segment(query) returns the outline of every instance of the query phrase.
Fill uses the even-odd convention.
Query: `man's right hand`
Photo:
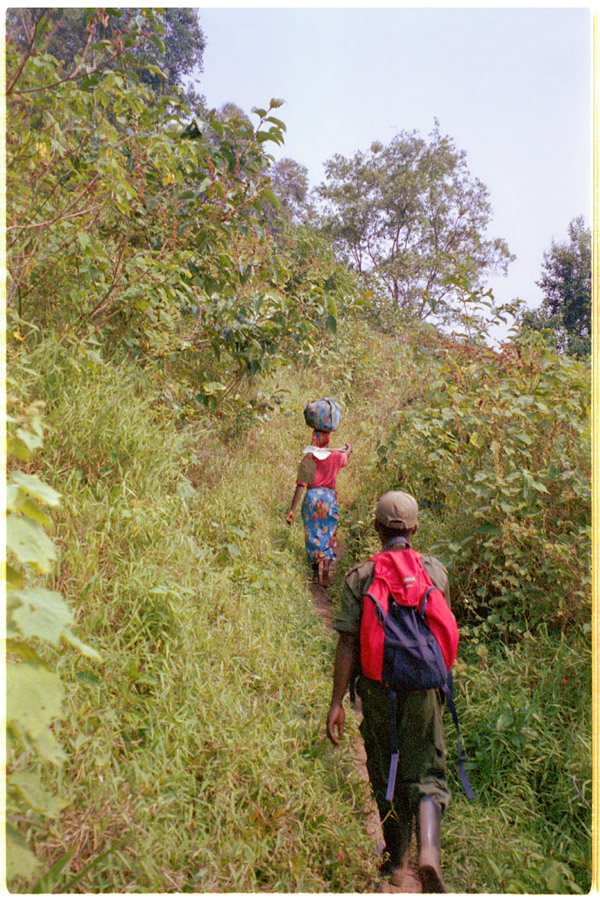
[[[329,739],[335,746],[339,746],[344,733],[345,716],[345,712],[342,704],[336,703],[332,703],[327,718],[327,735]]]

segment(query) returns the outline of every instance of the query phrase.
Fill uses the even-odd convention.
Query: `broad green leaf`
[[[325,324],[328,329],[331,333],[336,334],[337,332],[337,321],[335,317],[331,315],[325,316]]]
[[[12,612],[12,618],[24,638],[40,638],[49,642],[58,648],[62,636],[74,620],[72,614],[60,593],[37,587],[31,587],[19,592],[14,592],[13,596],[20,600],[21,606]]]
[[[512,714],[513,713],[505,712],[498,717],[496,724],[497,731],[504,731],[514,723],[514,718]]]
[[[481,449],[484,445],[484,440],[478,432],[472,432],[470,438],[468,442],[477,448],[477,449]]]
[[[83,655],[90,659],[97,661],[102,661],[102,657],[98,651],[83,642],[73,634],[70,630],[66,630],[62,635],[63,640],[67,642],[71,646],[79,651]]]
[[[52,520],[30,497],[26,495],[22,488],[10,484],[7,493],[8,509],[12,512],[19,512],[27,518],[36,522],[46,529],[52,527]],[[11,488],[17,491],[16,497],[12,492]]]
[[[32,452],[26,442],[25,442],[19,438],[9,438],[7,441],[7,456],[12,456],[21,461],[28,461],[31,457]]]
[[[63,687],[57,675],[44,667],[27,664],[8,663],[6,669],[7,697],[7,724],[14,723],[21,727],[31,740],[37,740],[54,720],[60,716],[63,693]]]
[[[155,65],[151,65],[147,64],[146,66],[147,70],[148,70],[162,78],[166,77],[164,72],[157,66]]]
[[[266,118],[266,121],[274,124],[281,128],[283,131],[287,131],[287,127],[283,121],[275,117],[271,116],[270,116]]]
[[[17,436],[27,447],[32,452],[43,447],[43,440],[41,435],[27,429],[19,428],[17,431]]]
[[[495,535],[500,533],[500,530],[495,526],[488,522],[484,522],[475,529],[478,534],[491,535]]]
[[[77,680],[95,686],[99,686],[101,682],[100,678],[93,673],[89,672],[77,672],[76,675]],[[136,675],[130,675],[133,679]]]
[[[210,395],[223,392],[226,389],[224,385],[218,382],[209,382],[207,383],[203,383],[202,387],[204,394]]]
[[[23,492],[15,485],[8,484],[6,487],[6,509],[10,512],[15,512],[20,509],[19,502],[22,497]]]
[[[182,496],[191,498],[196,496],[197,492],[190,481],[181,475],[177,487],[177,493]]]
[[[525,444],[525,445],[530,446],[533,442],[532,438],[528,434],[524,432],[519,433],[515,434],[515,438]]]
[[[67,801],[52,794],[42,786],[39,775],[35,772],[30,771],[26,772],[18,772],[7,777],[8,784],[16,790],[30,807],[37,812],[49,818],[56,818],[62,809],[67,805]]]
[[[87,233],[82,231],[78,231],[77,235],[77,239],[79,244],[84,251],[88,249],[91,245],[91,241],[90,237]]]
[[[27,879],[31,878],[40,870],[40,864],[35,856],[20,833],[7,824],[6,827],[6,877],[9,884],[15,879],[21,877]]]
[[[533,405],[534,401],[532,397],[527,395],[524,395],[517,398],[516,402],[519,406],[524,408]]]
[[[545,485],[539,482],[533,481],[532,481],[531,485],[535,491],[542,493],[549,494],[549,492]]]
[[[36,736],[30,738],[32,744],[34,748],[41,757],[48,762],[56,766],[60,766],[67,758],[66,754],[52,732],[48,728]]]
[[[39,524],[28,519],[10,514],[7,518],[7,548],[13,552],[21,563],[28,563],[41,573],[48,574],[51,569],[51,562],[57,558],[56,548]]]
[[[280,202],[278,198],[272,189],[268,188],[263,193],[264,198],[268,200],[276,209],[280,209]]]
[[[9,564],[5,562],[5,579],[7,588],[17,590],[23,587],[24,581],[22,572],[18,571]]]

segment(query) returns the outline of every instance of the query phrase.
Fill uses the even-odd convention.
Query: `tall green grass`
[[[364,826],[367,791],[354,770],[350,745],[357,723],[348,716],[348,737],[340,751],[332,750],[324,735],[335,641],[316,614],[309,594],[301,524],[284,525],[300,453],[309,435],[301,417],[304,404],[315,396],[337,396],[347,408],[335,445],[350,441],[356,450],[338,482],[345,553],[332,593],[336,605],[345,568],[377,548],[370,512],[378,492],[399,486],[382,482],[375,450],[397,411],[424,393],[423,372],[417,344],[376,336],[348,323],[315,365],[280,374],[276,386],[288,400],[277,414],[247,431],[229,427],[227,440],[206,418],[198,428],[179,429],[148,373],[105,365],[95,354],[48,340],[31,356],[10,364],[31,397],[45,399],[50,428],[41,465],[64,499],[56,536],[63,553],[55,583],[76,610],[79,635],[102,652],[102,665],[67,654],[57,663],[69,693],[60,735],[69,757],[61,779],[70,803],[37,847],[49,866],[70,849],[74,856],[52,884],[60,892],[368,892],[375,887],[375,852]],[[463,634],[457,676],[458,703],[477,801],[467,804],[456,778],[453,727],[446,726],[453,802],[443,822],[443,860],[448,882],[455,892],[577,892],[589,889],[590,757],[589,648],[583,630],[565,636],[540,632],[511,646],[474,630]],[[441,524],[425,515],[415,545],[423,551],[438,536]]]
[[[591,683],[591,651],[586,635],[578,631],[567,636],[550,634],[542,626],[535,635],[528,632],[521,643],[509,646],[500,641],[483,643],[464,634],[455,675],[461,688],[461,727],[478,796],[475,804],[468,804],[458,789],[446,829],[447,856],[451,882],[466,879],[466,890],[479,892],[536,893],[582,893],[589,890],[591,876],[592,734]]]
[[[77,850],[56,886],[64,891],[89,862],[98,861],[77,884],[78,891],[348,891],[366,887],[373,872],[359,813],[366,796],[348,757],[333,755],[324,737],[323,720],[329,694],[331,638],[312,609],[299,531],[291,534],[283,522],[283,499],[291,490],[296,461],[286,418],[275,441],[261,431],[224,446],[216,433],[196,439],[179,432],[152,400],[151,384],[136,372],[78,360],[49,343],[28,364],[31,371],[49,371],[48,379],[31,379],[29,389],[46,401],[50,430],[44,463],[64,495],[64,514],[57,531],[64,555],[55,580],[76,610],[80,631],[102,654],[105,663],[91,666],[67,655],[60,664],[60,675],[71,686],[62,737],[69,756],[62,780],[70,805],[38,849],[50,864],[66,850]],[[191,470],[197,490],[184,473]]]

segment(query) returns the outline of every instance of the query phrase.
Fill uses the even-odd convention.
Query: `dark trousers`
[[[416,814],[420,798],[427,796],[435,799],[443,811],[448,806],[450,797],[446,781],[446,754],[442,721],[442,705],[439,690],[408,693],[398,693],[396,700],[396,717],[398,737],[399,759],[393,805],[398,809],[410,808]],[[367,758],[367,770],[382,822],[393,807],[385,798],[391,757],[389,692],[379,683],[360,675],[357,687],[361,700],[363,719],[360,729],[364,742]]]

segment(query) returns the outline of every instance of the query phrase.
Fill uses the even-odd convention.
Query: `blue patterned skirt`
[[[307,489],[301,507],[301,512],[305,530],[305,546],[308,557],[311,562],[316,562],[320,559],[336,559],[336,534],[339,516],[336,491],[330,488],[317,487]]]

